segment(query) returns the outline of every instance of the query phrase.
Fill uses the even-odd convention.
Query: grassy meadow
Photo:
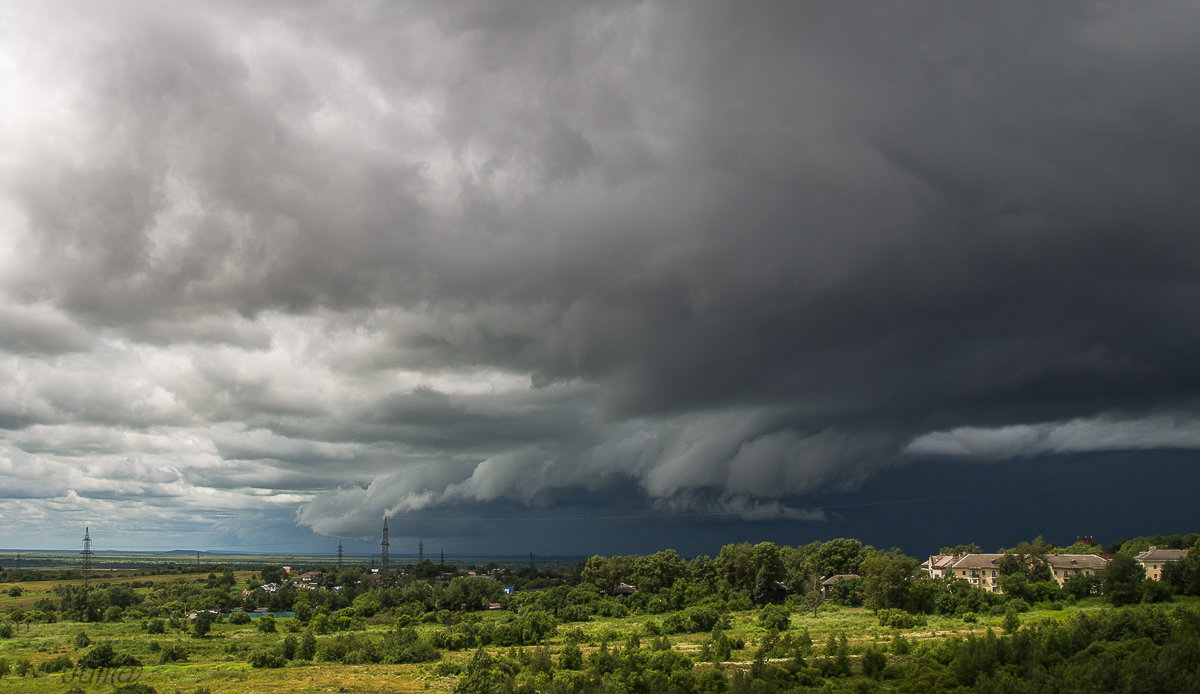
[[[236,625],[219,619],[204,638],[195,638],[185,631],[169,626],[163,634],[148,634],[140,621],[19,623],[11,638],[0,640],[0,659],[13,668],[23,659],[29,665],[24,677],[12,672],[0,678],[0,692],[27,692],[112,691],[114,684],[81,681],[73,677],[73,670],[54,673],[42,672],[45,663],[63,655],[78,663],[84,650],[75,645],[80,632],[85,633],[93,646],[104,643],[143,662],[135,681],[161,692],[383,692],[451,691],[459,679],[455,674],[472,655],[474,650],[442,651],[442,661],[407,665],[368,664],[360,665],[294,660],[279,668],[253,668],[248,661],[249,654],[262,649],[278,648],[283,639],[302,631],[295,619],[279,619],[277,633],[262,633],[255,623]],[[870,609],[824,604],[815,615],[799,607],[791,612],[789,634],[807,633],[816,652],[832,637],[846,636],[853,654],[873,645],[887,645],[900,634],[912,643],[1001,629],[1001,618],[983,618],[974,625],[950,616],[930,616],[925,626],[902,630],[881,627]],[[605,643],[620,645],[636,634],[644,640],[662,620],[662,615],[639,615],[619,618],[595,617],[586,622],[562,624],[544,645],[555,658],[566,642],[578,643],[586,656]],[[758,625],[759,610],[731,612],[728,634],[737,644],[725,668],[750,667],[755,651],[768,632]],[[61,582],[26,581],[0,585],[0,612],[31,607],[38,599],[56,597],[52,589]],[[157,576],[128,573],[93,579],[93,583],[132,581],[158,584],[168,582],[203,584],[206,574]],[[1033,610],[1019,616],[1023,623],[1060,619],[1071,613],[1103,609],[1102,601],[1085,600],[1061,610]],[[687,655],[704,667],[700,653],[710,636],[705,633],[667,635],[672,649]],[[381,616],[364,621],[367,634],[383,633],[392,628],[391,620]],[[186,661],[159,664],[163,651],[172,647],[186,651]],[[415,625],[423,635],[445,627],[435,623]],[[506,619],[506,613],[484,613],[483,620]],[[7,595],[13,585],[23,588],[19,598]],[[487,649],[500,655],[512,649],[495,647]],[[318,642],[335,636],[317,636]],[[187,620],[176,620],[186,628]]]

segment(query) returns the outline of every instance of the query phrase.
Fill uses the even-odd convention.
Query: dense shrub
[[[188,660],[190,654],[186,646],[179,642],[165,645],[161,649],[159,659],[159,664],[168,664],[174,662],[183,662]]]
[[[790,624],[790,615],[787,609],[779,605],[767,605],[760,612],[758,616],[758,624],[765,629],[775,631],[786,631]]]
[[[253,652],[249,658],[249,662],[253,668],[279,668],[286,666],[286,661],[278,652],[268,649],[261,649]]]
[[[1167,584],[1151,579],[1147,579],[1143,582],[1141,600],[1144,603],[1152,603],[1167,602],[1171,600],[1173,596],[1172,590]]]
[[[862,657],[862,666],[863,674],[874,679],[880,678],[887,664],[887,656],[879,649],[871,646]]]
[[[565,622],[584,622],[589,620],[590,616],[590,611],[587,605],[579,604],[565,606],[558,611],[558,618]]]
[[[50,673],[55,673],[65,671],[70,669],[74,666],[74,662],[68,655],[59,655],[40,664],[38,668],[41,672]]]
[[[248,624],[253,620],[247,612],[240,610],[236,610],[230,614],[228,620],[230,624],[241,625]]]
[[[682,611],[670,614],[663,621],[662,630],[667,633],[690,633],[711,631],[717,624],[725,625],[726,621],[720,612],[710,607],[700,606],[691,606]]]
[[[420,637],[414,628],[401,628],[390,632],[383,640],[382,645],[383,658],[385,662],[400,664],[405,663],[431,662],[439,659],[441,655],[435,647],[427,640]]]
[[[146,684],[137,682],[115,687],[113,691],[116,694],[158,694],[155,688]]]
[[[316,640],[314,634],[311,629],[305,631],[301,638],[299,646],[296,655],[297,658],[303,660],[311,660],[315,657],[316,651]]]
[[[907,629],[926,625],[927,621],[924,615],[913,614],[899,609],[884,609],[879,611],[877,616],[880,626],[901,629]]]
[[[87,669],[104,668],[111,667],[116,657],[116,654],[111,644],[103,643],[103,644],[93,647],[91,651],[84,655],[79,662],[81,667]]]

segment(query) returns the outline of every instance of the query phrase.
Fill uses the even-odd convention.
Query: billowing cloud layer
[[[380,516],[502,502],[544,509],[585,492],[593,500],[634,487],[656,511],[736,514],[740,518],[821,518],[796,499],[812,490],[848,489],[908,455],[990,456],[1200,445],[1196,440],[1200,285],[1200,140],[1197,136],[1200,8],[1187,3],[976,6],[709,2],[119,3],[27,2],[0,9],[0,412],[1,514],[39,533],[63,514],[119,522],[210,523],[220,537],[242,537],[247,517],[345,537],[370,534]]]

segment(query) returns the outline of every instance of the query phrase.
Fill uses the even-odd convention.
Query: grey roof
[[[1107,564],[1107,560],[1100,556],[1092,554],[1065,554],[1061,555],[1046,555],[1044,559],[1050,566],[1056,569],[1084,569],[1101,570],[1105,568]]]
[[[990,569],[997,568],[997,562],[1005,555],[1001,554],[967,554],[953,564],[952,569]]]
[[[1167,561],[1178,561],[1188,556],[1188,550],[1170,549],[1161,549],[1154,547],[1146,551],[1140,553],[1135,557],[1139,562],[1156,561],[1160,562]]]

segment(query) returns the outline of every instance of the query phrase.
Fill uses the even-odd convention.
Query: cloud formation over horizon
[[[1190,4],[1009,4],[986,7],[628,2],[331,3],[125,2],[99,7],[77,2],[15,2],[0,14],[0,220],[0,518],[26,517],[32,532],[58,518],[130,517],[130,524],[210,524],[215,537],[240,537],[239,517],[346,538],[371,534],[382,515],[502,504],[537,510],[636,495],[646,509],[814,520],[825,516],[805,495],[847,489],[923,455],[984,459],[1090,450],[1198,449],[1200,257],[1198,97],[1188,78],[1200,69],[1200,9]]]

